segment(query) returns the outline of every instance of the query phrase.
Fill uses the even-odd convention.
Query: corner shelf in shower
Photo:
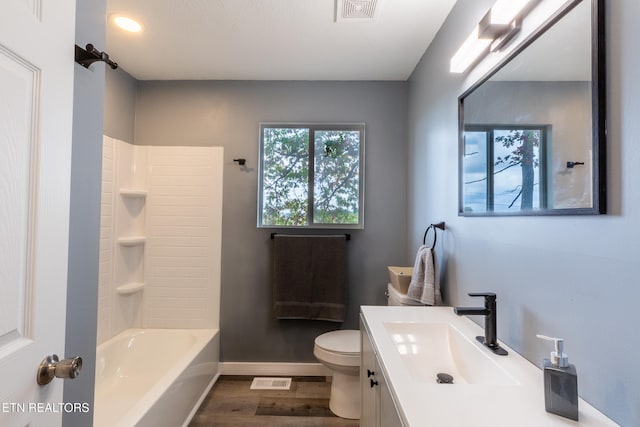
[[[142,189],[125,188],[121,188],[119,191],[121,196],[129,198],[146,198],[147,194],[147,191]]]
[[[118,244],[121,246],[131,247],[134,246],[144,245],[146,241],[146,236],[131,236],[127,237],[122,237],[118,238]]]
[[[132,283],[127,283],[117,287],[116,292],[120,295],[129,295],[140,292],[144,289],[145,284],[142,282],[130,282]]]

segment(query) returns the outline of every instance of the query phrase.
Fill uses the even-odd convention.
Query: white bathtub
[[[198,406],[218,377],[219,330],[149,329],[131,329],[123,332],[97,347],[94,417],[94,427],[142,427],[149,426],[175,427],[186,426],[196,411]]]

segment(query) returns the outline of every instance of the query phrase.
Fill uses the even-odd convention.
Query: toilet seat
[[[325,333],[315,338],[314,354],[317,358],[335,365],[356,367],[360,365],[360,332],[357,330],[338,330]]]

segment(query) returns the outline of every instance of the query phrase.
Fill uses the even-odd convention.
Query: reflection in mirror
[[[469,212],[484,212],[488,210],[498,212],[517,210],[532,210],[546,207],[546,186],[543,182],[545,177],[545,157],[540,154],[545,148],[546,126],[512,126],[486,125],[484,126],[469,126],[465,128],[464,165],[464,181],[465,209]]]
[[[532,42],[518,52],[505,64],[460,97],[461,130],[460,157],[460,215],[521,215],[594,213],[604,213],[604,200],[600,200],[604,169],[604,140],[600,137],[601,91],[597,86],[597,68],[592,65],[592,10],[590,1],[583,0],[570,10]]]

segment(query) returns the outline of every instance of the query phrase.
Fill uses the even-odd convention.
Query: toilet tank
[[[401,293],[394,287],[389,283],[387,287],[387,292],[388,296],[387,303],[388,306],[420,305],[424,305],[424,304],[409,298],[405,294]]]

